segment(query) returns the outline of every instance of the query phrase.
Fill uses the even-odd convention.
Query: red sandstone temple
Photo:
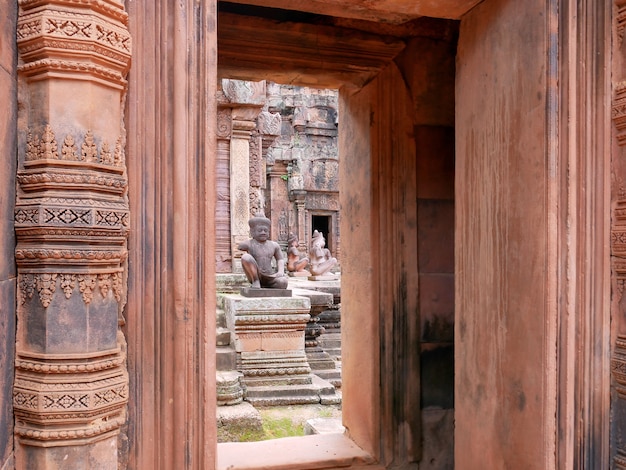
[[[158,470],[261,469],[626,469],[626,149],[625,0],[377,0],[0,0],[0,251],[0,469],[115,469]],[[325,232],[341,263],[343,433],[252,443],[216,443],[216,274],[238,268],[232,246],[242,234],[237,224],[256,208],[267,210],[281,242],[294,227],[303,244],[314,228]],[[273,98],[270,84],[337,91],[335,105],[322,93],[311,106],[294,106]],[[320,148],[311,169],[277,138],[287,119],[307,146]],[[260,200],[264,184],[284,193],[278,199]],[[336,157],[320,152],[336,138]]]

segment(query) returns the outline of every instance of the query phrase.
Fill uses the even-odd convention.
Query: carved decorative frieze
[[[615,347],[611,362],[611,369],[613,377],[617,385],[616,390],[621,399],[626,399],[626,335],[619,335],[616,341]]]
[[[626,2],[621,0],[617,0],[616,3],[617,8],[616,21],[616,28],[618,43],[621,44],[623,40],[624,32],[626,28]]]
[[[255,187],[261,187],[263,184],[264,169],[262,165],[260,139],[258,131],[252,131],[249,146],[249,164],[250,182],[250,186]]]
[[[217,139],[229,139],[231,135],[232,125],[232,114],[230,108],[219,108],[217,116]]]
[[[116,2],[106,1],[93,2],[88,9],[84,7],[84,2],[63,0],[49,1],[45,2],[41,1],[20,1],[20,15],[17,26],[17,42],[23,62],[19,69],[26,77],[41,79],[57,75],[63,76],[70,75],[77,80],[95,80],[102,84],[121,89],[127,85],[124,76],[128,69],[131,52],[131,37],[126,27],[127,17],[122,5]]]
[[[617,139],[620,146],[626,144],[626,82],[620,82],[615,86],[612,107],[612,119],[617,132]]]

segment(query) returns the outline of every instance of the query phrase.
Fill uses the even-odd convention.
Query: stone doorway
[[[411,32],[402,31],[382,39],[365,29],[320,26],[311,15],[296,15],[259,8],[248,9],[220,3],[218,42],[219,77],[252,80],[268,77],[272,80],[339,87],[340,91],[339,128],[341,220],[324,211],[312,212],[307,226],[328,232],[351,233],[351,247],[342,250],[342,280],[347,279],[348,297],[342,297],[342,307],[358,313],[341,326],[353,330],[346,337],[360,336],[362,340],[350,340],[344,369],[344,422],[350,426],[350,438],[378,459],[413,464],[421,460],[423,468],[443,469],[452,467],[454,401],[453,378],[454,270],[453,266],[454,196],[454,62],[457,22],[430,19],[415,24]],[[289,44],[302,44],[302,50],[296,53],[305,73],[289,73],[271,57],[259,62],[255,45],[245,41],[246,34],[252,34],[269,50],[290,55]],[[237,447],[218,446],[218,455],[237,457]],[[439,82],[421,80],[420,72],[438,77]],[[415,55],[420,53],[419,73],[412,69]],[[378,438],[385,442],[386,455],[379,455]],[[380,389],[377,384],[382,370],[386,378]],[[371,278],[361,274],[371,269],[378,274]],[[314,60],[315,54],[329,55],[327,60]],[[300,33],[317,43],[316,47],[301,38]],[[376,180],[383,174],[385,181],[379,185]],[[352,62],[362,63],[350,72]],[[410,409],[410,416],[400,417]]]
[[[333,233],[332,226],[332,216],[326,215],[319,215],[311,214],[311,225],[312,231],[318,230],[324,237],[326,241],[326,248],[334,252],[332,245],[332,238],[328,235]]]

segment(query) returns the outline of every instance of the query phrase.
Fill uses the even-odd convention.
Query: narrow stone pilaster
[[[232,268],[231,232],[230,217],[231,208],[230,191],[230,144],[232,125],[232,110],[228,106],[225,98],[222,94],[217,96],[220,104],[217,116],[217,146],[215,170],[217,195],[215,213],[215,264],[217,273],[232,273]]]
[[[17,32],[21,97],[17,199],[14,212],[17,243],[15,253],[18,275],[17,313],[18,323],[13,403],[15,412],[16,469],[48,469],[69,468],[118,469],[117,441],[121,426],[125,423],[129,389],[124,338],[118,327],[124,322],[122,313],[126,300],[126,242],[129,229],[129,212],[125,158],[125,135],[122,106],[132,46],[122,1],[112,0],[95,3],[79,3],[55,0],[36,2],[21,0]]]
[[[271,210],[269,216],[271,223],[271,229],[272,237],[281,244],[281,246],[286,248],[289,233],[291,230],[289,216],[289,203],[287,191],[287,183],[285,180],[288,174],[286,162],[283,160],[276,160],[273,165],[267,167],[269,192],[271,196],[269,203]]]
[[[231,251],[233,255],[233,272],[242,272],[241,263],[241,253],[236,249],[239,243],[249,238],[249,232],[248,221],[251,215],[250,194],[250,141],[252,132],[256,127],[256,119],[266,101],[265,82],[254,82],[224,79],[221,84],[223,92],[231,111],[230,168],[230,209]]]

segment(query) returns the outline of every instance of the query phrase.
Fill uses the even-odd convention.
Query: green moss
[[[272,439],[285,437],[300,436],[304,435],[304,429],[303,425],[296,423],[287,417],[279,418],[278,419],[266,416],[263,416],[263,429],[265,433],[265,439]]]

